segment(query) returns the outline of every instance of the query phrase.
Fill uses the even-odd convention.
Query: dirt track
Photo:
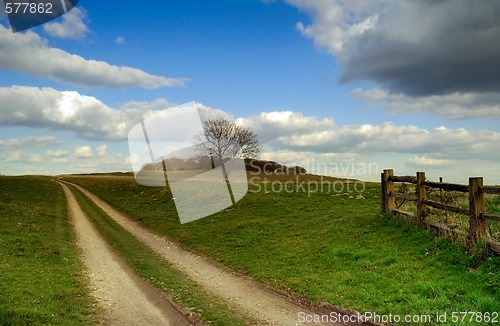
[[[247,315],[259,320],[259,325],[296,325],[307,324],[299,322],[298,317],[301,312],[310,315],[315,313],[298,306],[272,291],[266,289],[250,279],[235,275],[220,268],[203,258],[185,250],[167,239],[152,232],[139,223],[128,218],[82,187],[72,184],[80,190],[93,201],[120,225],[178,269],[200,284],[208,291],[222,298],[230,305]],[[331,322],[327,325],[336,325]],[[322,325],[320,322],[314,325]]]
[[[103,312],[101,323],[108,325],[190,325],[189,321],[158,291],[152,286],[135,275],[131,270],[111,249],[89,221],[66,185],[62,184],[67,200],[71,223],[73,224],[77,239],[77,244],[81,251],[84,263],[87,269],[90,282],[94,290],[93,294],[97,300]]]

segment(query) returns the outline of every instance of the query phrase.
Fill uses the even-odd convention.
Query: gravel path
[[[132,271],[112,250],[90,222],[82,210],[71,192],[66,185],[62,184],[67,200],[71,223],[73,224],[77,240],[93,291],[93,295],[97,300],[103,312],[101,323],[108,325],[190,325],[188,319],[177,310],[162,294],[151,285],[138,277]]]

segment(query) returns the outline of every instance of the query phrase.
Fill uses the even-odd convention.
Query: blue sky
[[[128,154],[127,131],[152,112],[192,101],[229,114],[240,123],[252,127],[259,135],[263,148],[262,158],[305,167],[311,171],[378,181],[381,168],[394,168],[397,174],[412,174],[425,170],[432,179],[443,175],[444,180],[466,182],[469,176],[483,175],[487,184],[500,184],[498,161],[500,157],[500,71],[498,67],[500,24],[493,14],[500,6],[496,0],[486,0],[471,7],[471,0],[442,1],[418,0],[361,0],[352,2],[312,0],[159,1],[144,7],[133,1],[110,1],[103,5],[96,1],[81,0],[76,8],[56,20],[24,32],[12,33],[6,16],[0,13],[0,174],[51,174],[131,170]]]

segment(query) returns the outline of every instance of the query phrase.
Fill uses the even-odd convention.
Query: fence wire
[[[468,193],[440,189],[427,187],[426,191],[428,199],[444,204],[462,208],[469,209],[469,199]],[[468,233],[470,228],[469,216],[443,210],[428,207],[429,214],[427,218],[430,219],[435,220],[446,225],[451,229],[457,228]]]
[[[486,203],[486,210],[488,214],[500,215],[500,195],[486,195],[485,201]],[[490,237],[495,241],[500,242],[500,221],[489,220],[488,225],[488,229]]]
[[[469,216],[434,208],[428,206],[428,214],[425,219],[436,221],[447,226],[449,229],[458,229],[468,233],[470,228],[469,220]],[[463,208],[469,210],[469,197],[468,193],[426,187],[426,191],[427,199],[448,205]],[[500,215],[500,195],[485,195],[486,213],[491,214]],[[488,234],[490,238],[500,244],[500,221],[488,220]],[[403,199],[396,199],[396,209],[408,212],[416,216],[416,206],[415,202],[410,201]],[[416,185],[407,183],[401,183],[396,186],[395,192],[411,196],[415,195]],[[489,252],[486,247],[485,250]]]

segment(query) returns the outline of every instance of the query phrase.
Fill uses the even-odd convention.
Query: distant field
[[[67,219],[66,201],[60,186],[48,177],[0,177],[0,325],[57,325],[95,324],[93,308],[86,282],[73,238],[72,229]]]
[[[362,192],[363,199],[356,199],[358,193],[352,192],[354,183],[333,190],[324,187],[323,191],[306,192],[291,182],[277,194],[270,187],[274,181],[297,180],[295,176],[280,176],[264,175],[254,181],[250,192],[236,206],[201,220],[181,225],[178,220],[171,194],[168,189],[139,186],[132,177],[102,176],[64,176],[66,180],[82,185],[131,217],[176,240],[183,246],[207,255],[231,268],[249,275],[275,289],[316,302],[327,302],[363,312],[368,311],[384,314],[431,314],[458,311],[500,312],[500,260],[492,258],[480,263],[466,255],[463,248],[442,239],[436,239],[432,233],[417,228],[393,217],[380,215],[380,185],[368,182]],[[301,176],[299,181],[322,181],[320,176]],[[323,182],[333,183],[337,180],[323,178]]]

